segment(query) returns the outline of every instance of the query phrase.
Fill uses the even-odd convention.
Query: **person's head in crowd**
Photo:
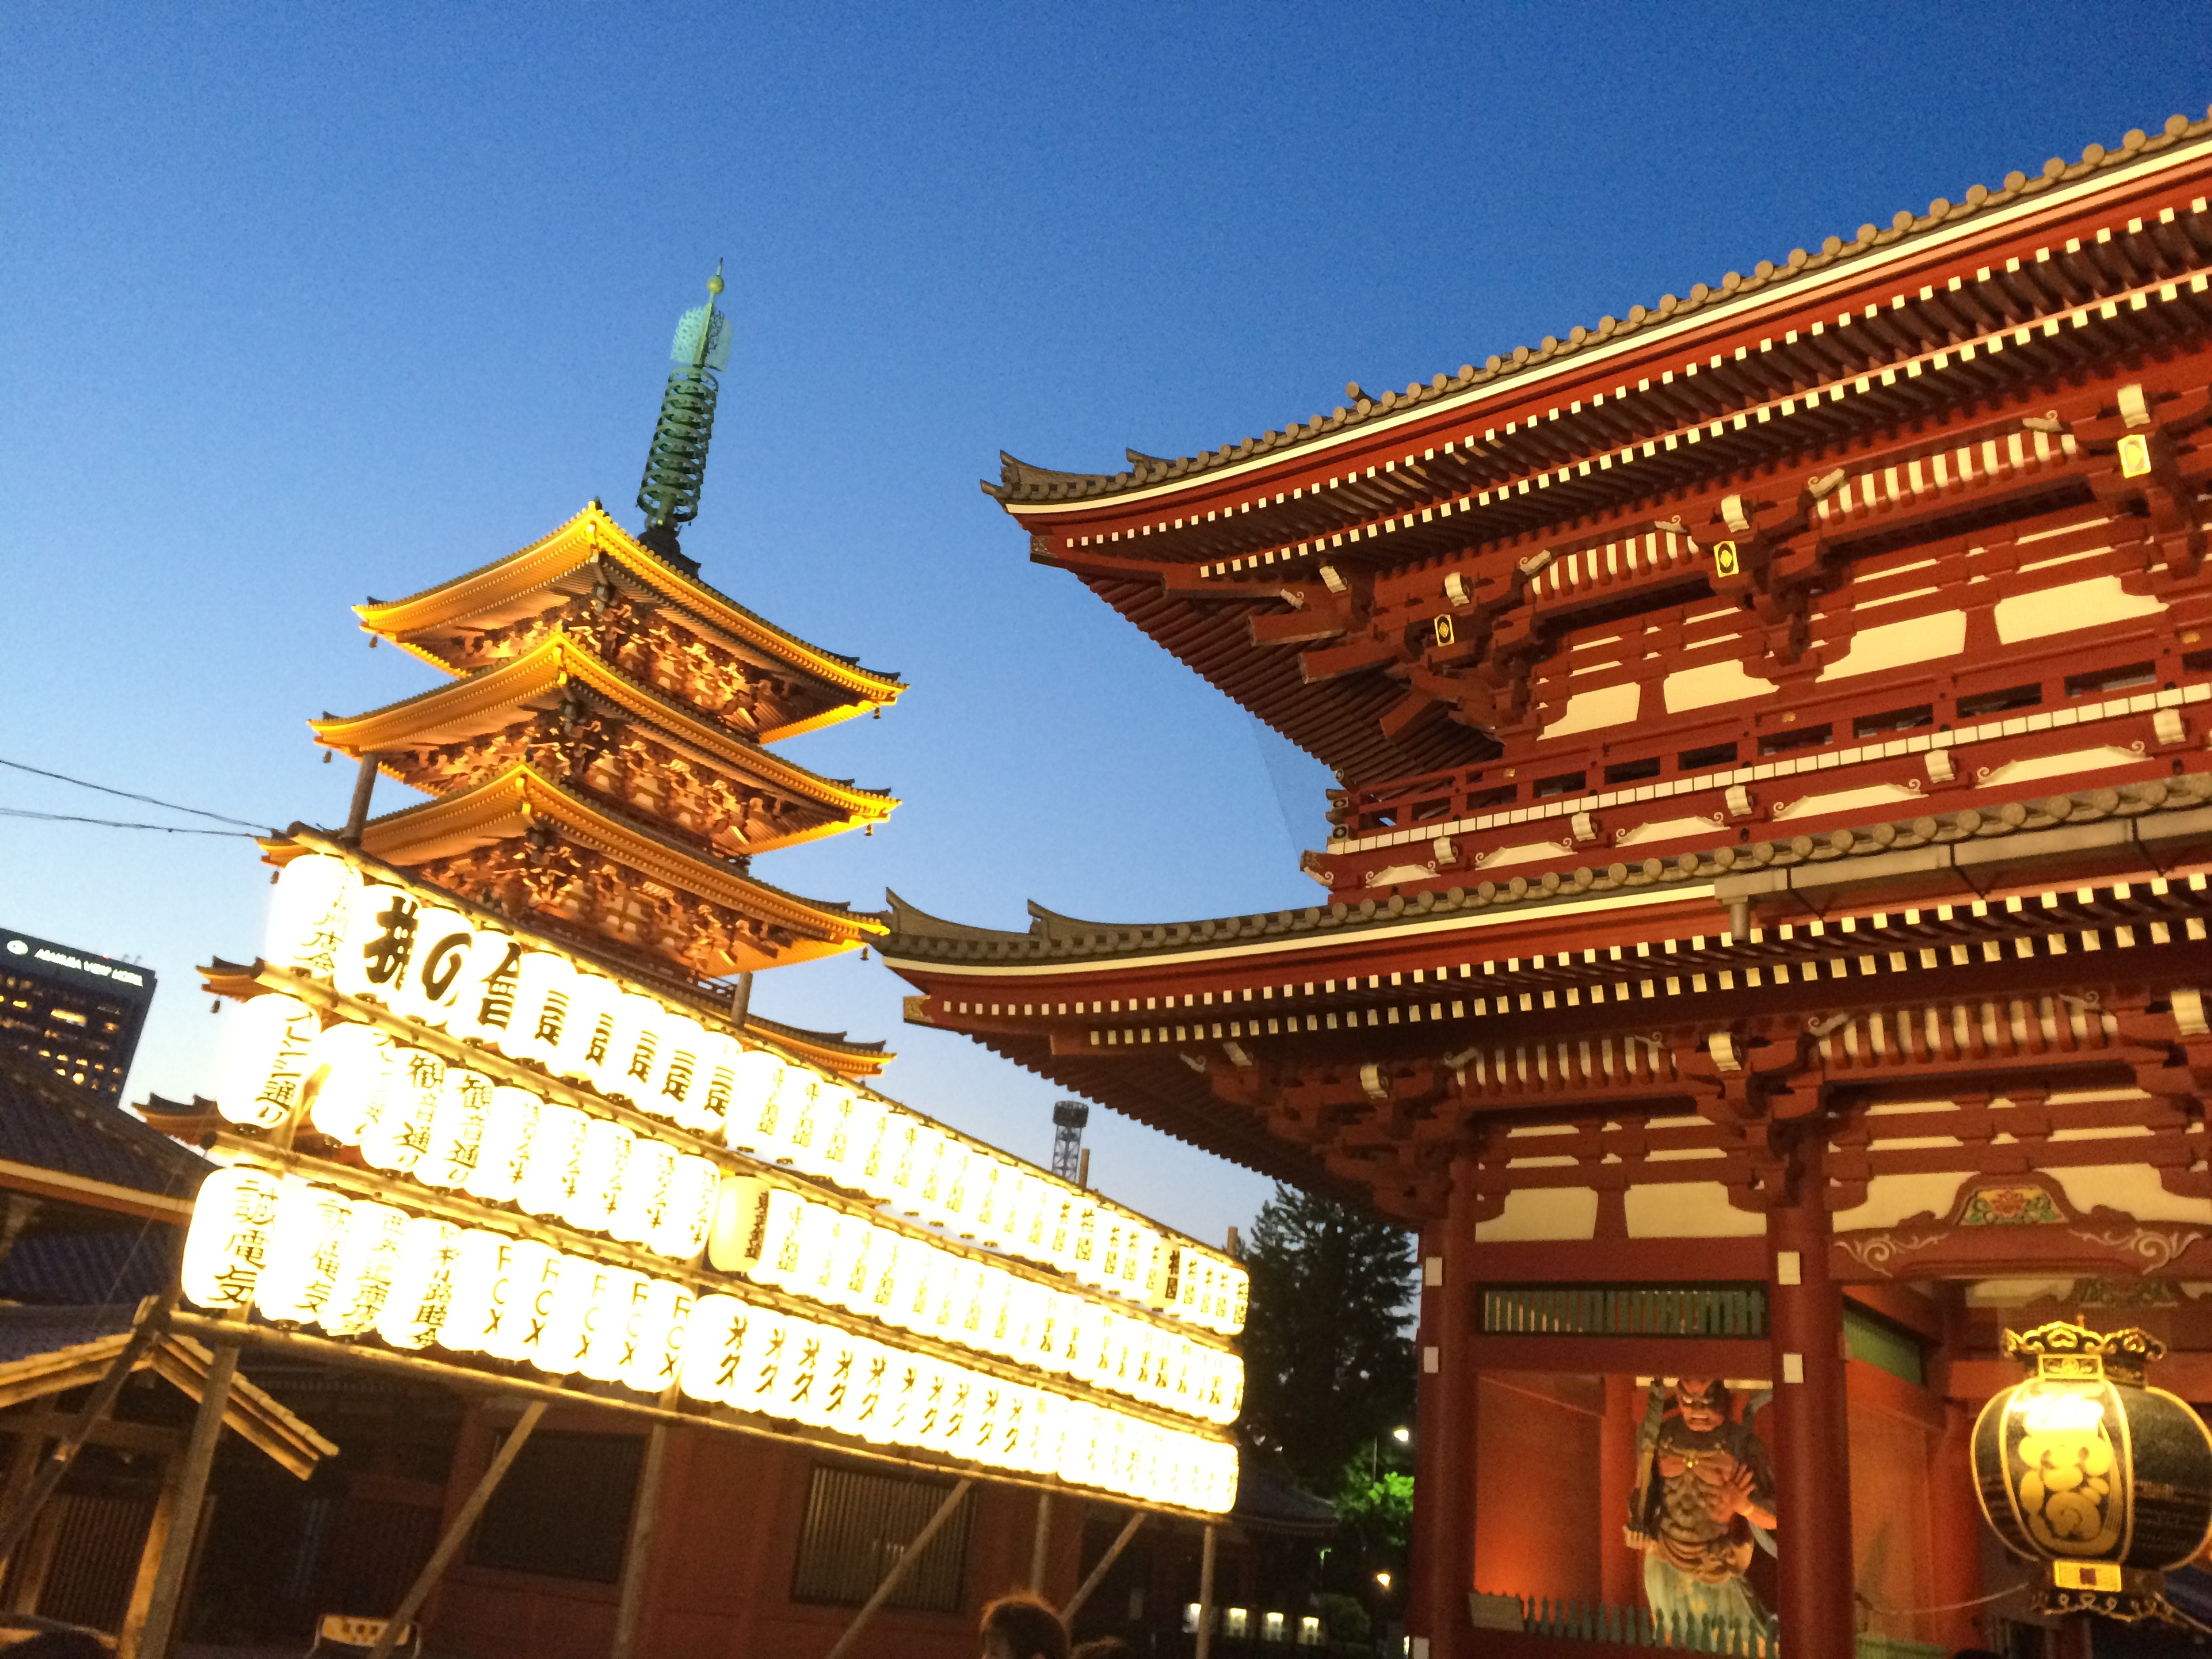
[[[983,1611],[980,1628],[983,1659],[1069,1659],[1069,1639],[1066,1627],[1053,1607],[1033,1594],[1019,1593],[1005,1595],[989,1604]]]

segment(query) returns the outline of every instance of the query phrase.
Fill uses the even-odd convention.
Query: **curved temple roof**
[[[849,696],[851,701],[827,716],[769,735],[780,738],[894,701],[907,688],[896,677],[861,667],[854,659],[824,650],[787,632],[642,546],[594,500],[580,513],[536,543],[408,598],[392,601],[371,600],[356,608],[364,630],[389,638],[423,659],[453,672],[452,665],[431,647],[411,637],[429,629],[494,616],[503,621],[521,614],[529,599],[601,558],[615,563],[675,606],[737,643]]]
[[[1937,197],[1923,213],[1898,210],[1887,228],[1863,223],[1851,240],[1830,235],[1817,252],[1794,248],[1780,261],[1760,258],[1749,276],[1729,270],[1716,284],[1693,283],[1686,299],[1664,294],[1653,307],[1632,304],[1625,319],[1605,315],[1593,325],[1574,325],[1564,338],[1548,335],[1534,348],[1524,345],[1404,389],[1370,397],[1353,382],[1346,388],[1352,404],[1205,453],[1169,460],[1128,449],[1129,469],[1111,475],[1048,470],[1001,453],[1001,477],[980,487],[1006,507],[1080,502],[1135,492],[1263,459],[1272,460],[1405,411],[1485,396],[1592,349],[1724,310],[1741,302],[1781,295],[1912,247],[1942,232],[2081,180],[2119,169],[2212,133],[2212,110],[2202,119],[2175,113],[2156,136],[2132,130],[2113,150],[2093,143],[2073,164],[2052,156],[2034,176],[2014,170],[1994,190],[1976,183],[1956,202]]]
[[[896,797],[821,776],[704,718],[697,711],[630,678],[556,628],[543,642],[505,663],[362,714],[309,721],[319,742],[352,757],[392,749],[447,744],[498,729],[526,705],[549,710],[559,704],[564,688],[574,682],[653,725],[679,748],[687,748],[712,765],[781,789],[858,822],[881,822],[898,803]],[[842,819],[825,823],[811,834],[826,834],[846,826]],[[406,783],[416,780],[387,764],[385,774]],[[780,839],[775,846],[811,837],[802,836]]]

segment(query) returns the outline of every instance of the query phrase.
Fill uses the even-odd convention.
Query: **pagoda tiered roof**
[[[905,688],[902,681],[798,638],[642,546],[595,501],[554,532],[521,550],[405,599],[356,605],[362,628],[454,674],[467,673],[530,650],[562,613],[581,603],[599,611],[615,598],[672,614],[697,642],[686,644],[658,665],[666,672],[683,670],[710,681],[726,672],[714,662],[698,660],[717,650],[752,668],[778,671],[792,683],[765,720],[752,719],[744,708],[728,709],[724,717],[762,743],[781,740],[892,704]],[[726,708],[710,690],[678,683],[665,689],[712,710]]]
[[[2165,131],[1984,191],[1787,259],[1544,343],[1261,438],[1176,463],[1144,459],[1116,476],[1045,473],[1010,459],[992,492],[1030,533],[1032,558],[1069,569],[1173,653],[1354,784],[1482,764],[1560,714],[1564,672],[1539,684],[1561,635],[1578,623],[1709,591],[1709,547],[1732,536],[1817,541],[1845,562],[1879,547],[1898,489],[1887,473],[1962,447],[1992,459],[1932,494],[1982,499],[1911,503],[1970,524],[1972,514],[2102,499],[2114,434],[2075,443],[2080,427],[2120,423],[2104,403],[2071,392],[2086,362],[2142,361],[2159,424],[2197,419],[2160,388],[2159,364],[2212,327],[2212,223],[2203,197],[2212,122],[2174,118]],[[1831,474],[1873,487],[1848,518]],[[1452,635],[1425,638],[1439,613],[1455,624]]]
[[[310,721],[319,742],[355,757],[374,754],[385,775],[434,795],[474,786],[526,757],[546,771],[557,771],[556,758],[540,752],[562,746],[561,734],[540,740],[530,716],[554,716],[568,729],[592,714],[640,724],[670,753],[657,768],[664,788],[675,780],[668,757],[738,786],[719,816],[709,801],[693,805],[694,830],[721,851],[752,854],[793,845],[862,823],[881,822],[898,803],[894,797],[813,774],[605,662],[593,650],[557,624],[530,649],[494,667],[363,714]],[[585,767],[571,768],[571,781],[594,781]]]
[[[552,842],[617,866],[635,878],[727,913],[723,926],[669,930],[682,939],[679,958],[692,975],[702,980],[842,952],[868,942],[887,931],[883,920],[840,902],[801,898],[754,878],[727,860],[704,854],[648,823],[569,789],[523,762],[474,787],[369,821],[362,832],[361,848],[372,855],[471,896],[498,892],[555,928],[604,933],[611,941],[638,949],[654,949],[629,936],[631,905],[586,903],[579,890],[592,884],[587,870],[550,872],[544,857]]]

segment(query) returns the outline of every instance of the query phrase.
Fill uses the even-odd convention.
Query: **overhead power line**
[[[118,788],[0,757],[0,766],[116,797],[209,819],[260,833],[265,826],[220,813],[166,801],[151,796]],[[167,826],[124,823],[115,821],[87,818],[69,820],[116,827],[162,829]],[[38,817],[63,816],[15,811],[9,816]]]
[[[258,839],[260,832],[208,829],[193,826],[173,826],[0,807],[0,817],[112,828],[242,839]]]

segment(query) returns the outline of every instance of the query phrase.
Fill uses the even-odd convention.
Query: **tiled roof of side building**
[[[1054,471],[1032,465],[1002,452],[1000,480],[982,482],[981,489],[1007,507],[1109,496],[1311,445],[1394,413],[1532,375],[1578,352],[1749,296],[1777,292],[1870,259],[1966,221],[2105,171],[2125,168],[2186,142],[2212,135],[2212,110],[2202,119],[2173,114],[2157,135],[2131,130],[2114,150],[2093,143],[2075,163],[2053,156],[2034,177],[2014,170],[1996,191],[1976,183],[1956,202],[1938,197],[1922,215],[1901,209],[1887,228],[1865,223],[1850,240],[1831,235],[1816,252],[1794,248],[1782,262],[1760,259],[1749,276],[1731,270],[1716,285],[1693,283],[1686,299],[1666,294],[1655,307],[1631,306],[1626,318],[1601,317],[1594,326],[1575,325],[1566,335],[1489,356],[1481,367],[1464,363],[1456,373],[1370,398],[1346,386],[1354,404],[1195,456],[1167,460],[1128,450],[1131,468],[1113,475]]]
[[[160,1224],[137,1224],[89,1231],[40,1234],[20,1238],[0,1262],[0,1300],[49,1306],[131,1304],[161,1291],[174,1266],[177,1241],[175,1229]]]
[[[21,1056],[0,1051],[0,1162],[165,1198],[189,1198],[210,1166],[145,1122],[73,1088]]]
[[[1030,904],[1034,921],[1025,933],[944,921],[888,893],[892,932],[879,947],[888,960],[951,964],[1126,958],[1245,946],[1322,931],[1403,927],[1410,921],[1462,912],[1525,910],[1533,919],[1547,906],[1600,895],[1644,893],[1662,900],[1671,887],[1719,881],[1803,887],[1816,872],[1849,880],[1851,861],[1882,857],[1887,864],[1923,850],[1931,870],[1948,860],[1960,869],[1972,861],[1986,878],[2008,863],[2039,864],[2096,854],[2106,842],[2130,840],[2171,848],[2212,836],[2212,777],[2186,775],[1853,828],[1640,860],[1520,874],[1510,879],[1420,894],[1215,919],[1131,924],[1085,923]],[[1950,850],[1969,846],[1971,861]]]

